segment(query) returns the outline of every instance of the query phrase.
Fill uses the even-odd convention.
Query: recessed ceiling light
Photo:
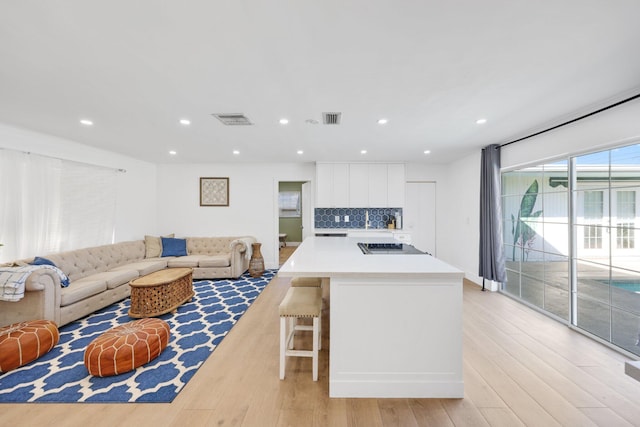
[[[364,154],[363,155],[367,153],[367,150],[362,150],[361,149],[360,154]]]
[[[302,155],[304,153],[303,150],[299,150],[298,149],[297,154]]]
[[[241,153],[237,150],[233,150],[233,154],[235,155],[239,155]]]
[[[387,124],[388,120],[384,118],[380,119],[377,122],[377,123],[382,125],[383,124]]]
[[[168,154],[172,155],[176,155],[177,153],[176,151],[172,150],[168,152],[170,153]]]
[[[424,154],[429,154],[432,152],[429,150],[424,150]]]
[[[482,118],[477,120],[476,119],[476,124],[485,124],[487,121],[487,119]]]
[[[289,120],[285,118],[283,118],[279,120],[279,123],[285,125],[283,124],[288,124],[289,122]]]
[[[81,119],[80,122],[83,125],[87,126],[91,126],[93,125],[93,121],[86,119]]]
[[[186,119],[180,119],[179,123],[185,126],[187,126],[191,124],[190,120]]]

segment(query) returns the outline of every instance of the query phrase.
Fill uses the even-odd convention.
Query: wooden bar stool
[[[286,247],[287,245],[286,243],[287,235],[286,233],[279,233],[279,248]]]
[[[287,356],[303,357],[312,357],[312,367],[313,381],[317,381],[318,377],[318,355],[321,345],[321,325],[322,291],[321,287],[290,287],[279,307],[280,323],[280,379],[284,379],[285,375],[286,359]],[[293,349],[293,340],[296,331],[312,331],[313,335],[313,341],[312,350],[299,350]],[[313,318],[313,325],[298,325],[296,321],[300,318]]]

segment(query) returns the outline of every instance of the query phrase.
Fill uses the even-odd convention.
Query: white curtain
[[[112,243],[115,223],[116,188],[116,170],[10,150],[2,149],[0,153],[0,241],[4,246],[0,247],[0,261],[7,261],[89,246]]]

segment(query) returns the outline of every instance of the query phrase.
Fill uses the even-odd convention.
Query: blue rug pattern
[[[89,375],[84,364],[84,350],[91,341],[107,330],[132,320],[128,315],[130,301],[128,298],[84,318],[61,327],[59,343],[47,354],[25,366],[0,375],[0,402],[54,402],[58,403],[79,402],[171,402],[275,275],[278,270],[266,270],[262,277],[253,278],[246,274],[235,280],[200,280],[193,283],[195,294],[193,299],[179,307],[176,314],[169,313],[158,317],[169,323],[171,334],[169,344],[155,360],[132,371],[115,376],[102,378]]]

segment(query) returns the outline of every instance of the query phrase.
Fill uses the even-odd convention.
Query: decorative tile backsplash
[[[314,217],[315,229],[329,228],[331,229],[340,228],[365,229],[365,223],[366,213],[368,210],[369,220],[369,228],[375,229],[386,228],[390,218],[391,217],[403,216],[402,208],[315,208]],[[348,221],[345,220],[348,216]]]

